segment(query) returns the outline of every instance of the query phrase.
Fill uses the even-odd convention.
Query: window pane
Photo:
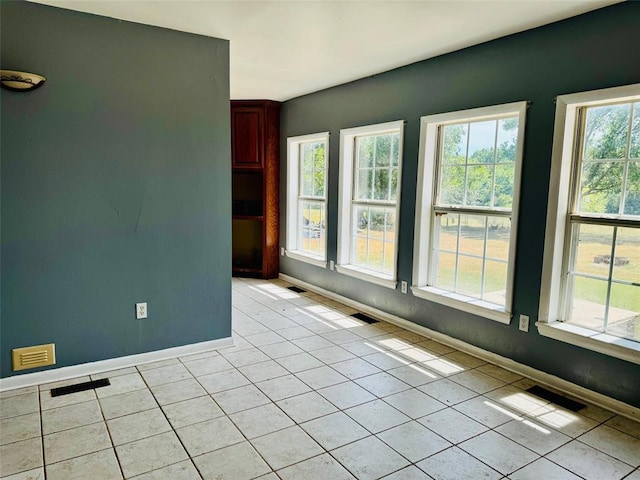
[[[438,243],[438,247],[440,250],[457,251],[458,228],[460,220],[460,215],[454,214],[439,215]]]
[[[515,164],[495,165],[495,186],[493,203],[495,207],[506,208],[512,208],[513,196],[513,189],[515,169]]]
[[[602,330],[604,327],[605,305],[606,301],[607,282],[603,280],[599,280],[581,277],[573,277],[573,297],[570,304],[570,318],[571,322],[594,330]]]
[[[389,200],[389,170],[385,168],[386,169],[376,169],[374,177],[374,198],[377,200]]]
[[[395,134],[391,135],[392,139],[391,162],[392,166],[398,166],[399,164],[399,134]]]
[[[627,137],[629,122],[630,108],[631,104],[621,104],[587,108],[584,136],[584,158],[588,160],[597,159],[611,159],[622,158],[626,157]]]
[[[509,218],[501,217],[488,217],[488,225],[487,258],[490,258],[507,261],[509,255],[511,222]]]
[[[451,125],[443,127],[443,137],[442,160],[444,164],[466,164],[467,134],[468,124],[463,125]]]
[[[375,137],[361,137],[357,138],[358,152],[358,168],[368,167],[372,167],[374,158]]]
[[[303,170],[301,178],[301,195],[306,196],[313,196],[313,187],[314,183],[313,175],[313,171]]]
[[[613,272],[613,279],[636,283],[640,285],[640,228],[628,228],[618,227],[617,229],[615,254]],[[637,303],[640,307],[640,295],[637,300]],[[637,290],[636,294],[640,294]]]
[[[631,215],[640,216],[640,162],[636,161],[628,162],[628,167],[625,198],[624,209],[624,215]]]
[[[355,198],[359,200],[367,200],[372,198],[372,193],[373,169],[359,169],[357,175],[357,181],[356,194]]]
[[[454,291],[455,287],[455,254],[440,251],[437,256],[437,260],[438,264],[435,285],[439,288],[450,291]]]
[[[609,268],[613,237],[613,227],[596,225],[577,224],[573,226],[576,238],[577,236],[576,251],[574,257],[574,264],[568,269],[579,273],[602,277],[605,279],[609,277]]]
[[[634,113],[632,127],[630,143],[630,149],[629,158],[640,158],[640,102],[634,104],[633,109]]]
[[[486,227],[486,217],[477,215],[460,215],[460,234],[459,249],[460,253],[476,255],[482,257],[484,253],[484,243]]]
[[[388,166],[390,162],[391,146],[391,135],[382,135],[375,137],[376,145],[376,149],[375,166]]]
[[[507,262],[486,261],[485,266],[485,285],[482,299],[487,301],[504,306],[505,302],[507,275]]]
[[[516,158],[517,145],[519,121],[518,117],[512,117],[499,120],[498,122],[497,151],[496,158],[497,162],[515,162]]]
[[[579,204],[579,212],[584,213],[595,213],[618,214],[620,210],[620,200],[624,167],[622,162],[588,162],[583,164],[581,174],[581,186]]]
[[[395,168],[391,170],[391,189],[390,193],[391,197],[390,200],[392,201],[396,201],[397,199],[398,183],[398,170],[399,169]]]
[[[610,306],[608,314],[607,333],[634,340],[640,341],[640,287],[636,286],[619,284],[613,283],[611,293]]]
[[[300,227],[300,237],[299,241],[300,249],[305,252],[323,257],[324,259],[325,251],[325,235],[326,215],[324,203],[318,202],[302,202],[301,210],[302,212]]]
[[[481,294],[482,274],[482,260],[480,259],[460,255],[458,258],[457,279],[457,292],[479,298]]]
[[[464,196],[465,168],[460,166],[444,166],[442,169],[439,203],[445,205],[463,205]]]
[[[467,179],[466,183],[467,195],[465,204],[471,206],[491,206],[491,192],[493,168],[489,166],[469,166],[467,169]]]
[[[470,124],[469,131],[468,163],[494,163],[495,157],[494,147],[496,139],[496,130],[497,120],[475,122]]]

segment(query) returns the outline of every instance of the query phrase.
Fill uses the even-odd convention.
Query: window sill
[[[510,324],[511,316],[510,312],[505,312],[503,307],[481,300],[440,289],[433,287],[420,287],[412,286],[411,290],[414,296],[448,306],[463,311],[505,324]]]
[[[640,364],[640,343],[599,332],[563,322],[552,322],[548,323],[539,321],[535,324],[540,334],[546,337],[548,337],[617,358],[636,364]]]
[[[396,289],[397,282],[392,276],[381,274],[375,272],[350,265],[336,265],[337,272],[346,275],[350,276],[391,289]]]
[[[285,253],[287,257],[323,268],[326,268],[326,260],[298,251],[292,251],[286,250]]]

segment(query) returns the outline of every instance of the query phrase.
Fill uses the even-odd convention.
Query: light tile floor
[[[89,380],[89,377],[0,393],[0,479],[5,480],[99,480],[122,479],[218,480],[371,479],[497,479],[549,479],[640,480],[640,424],[594,406],[573,413],[525,392],[533,382],[442,344],[384,322],[369,325],[350,316],[355,310],[315,294],[291,292],[285,282],[233,279],[233,347],[123,369],[90,377],[110,379],[111,386],[52,399],[49,390],[55,386]]]

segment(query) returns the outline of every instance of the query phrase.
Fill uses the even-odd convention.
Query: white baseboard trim
[[[219,339],[149,352],[76,365],[38,372],[13,376],[0,379],[0,391],[8,390],[57,381],[65,380],[71,378],[96,374],[117,369],[124,368],[176,357],[232,346],[234,342],[232,336]]]
[[[455,338],[419,325],[402,318],[348,298],[285,274],[280,273],[279,278],[290,283],[344,304],[379,319],[432,339],[528,378],[542,385],[556,390],[570,396],[606,409],[636,421],[640,421],[640,409],[628,404],[591,390],[558,377],[538,370],[510,359]]]

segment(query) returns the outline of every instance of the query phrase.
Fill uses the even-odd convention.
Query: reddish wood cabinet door
[[[263,108],[242,107],[232,109],[232,163],[234,167],[255,168],[262,168],[264,164],[263,139]]]

